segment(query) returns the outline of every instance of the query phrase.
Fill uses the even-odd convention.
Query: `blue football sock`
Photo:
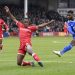
[[[66,52],[72,49],[73,45],[72,47],[72,44],[67,45],[69,46],[64,47],[64,49],[60,51],[61,55],[62,55]]]

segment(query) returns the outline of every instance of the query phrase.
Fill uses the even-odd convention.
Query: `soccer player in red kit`
[[[8,25],[5,23],[3,19],[0,19],[0,50],[2,50],[3,46],[2,42],[3,38],[3,26],[5,29],[4,30],[8,31],[9,29],[8,30]]]
[[[5,5],[5,9],[7,13],[11,18],[14,22],[16,22],[17,27],[18,25],[19,31],[20,45],[20,47],[18,51],[17,60],[17,64],[21,66],[32,65],[34,64],[31,62],[27,62],[23,60],[26,54],[27,53],[32,56],[33,56],[34,60],[37,61],[40,66],[43,67],[43,65],[40,59],[37,54],[33,52],[32,48],[31,39],[32,32],[34,32],[39,28],[43,27],[53,22],[54,20],[47,22],[49,23],[44,23],[40,25],[36,26],[34,25],[30,25],[29,23],[29,19],[24,19],[23,22],[21,22],[17,20],[16,19],[11,13],[9,10],[10,9],[6,6]]]
[[[67,37],[68,36],[68,32],[69,34],[67,27],[67,23],[65,21],[64,25],[63,30],[64,28],[64,34],[65,32]]]

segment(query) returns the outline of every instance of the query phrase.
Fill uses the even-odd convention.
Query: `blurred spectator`
[[[65,18],[64,17],[59,15],[59,13],[57,13],[57,12],[53,10],[47,11],[46,9],[42,8],[39,6],[34,5],[30,5],[28,9],[29,9],[28,12],[28,16],[31,21],[31,23],[36,24],[37,25],[48,21],[52,19],[53,19],[57,20],[51,25],[39,30],[40,32],[44,31],[45,32],[63,32],[64,23],[64,19],[67,19]],[[25,8],[13,5],[9,5],[8,8],[9,6],[11,13],[12,11],[13,16],[14,14],[15,16],[18,20],[22,20],[24,17],[24,13],[23,15],[24,9]],[[18,33],[18,29],[13,21],[8,17],[4,15],[2,11],[0,11],[0,16],[4,18],[4,19],[8,24],[10,28],[9,32],[10,30],[10,32],[14,32]]]

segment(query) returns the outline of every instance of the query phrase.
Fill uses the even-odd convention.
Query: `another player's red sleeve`
[[[38,26],[29,26],[28,28],[33,32],[35,32],[38,28]]]
[[[4,21],[3,19],[0,19],[0,25],[4,25],[5,29],[8,30],[9,30],[8,26]]]

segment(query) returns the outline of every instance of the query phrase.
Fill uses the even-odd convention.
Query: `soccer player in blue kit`
[[[72,10],[71,10],[69,11],[68,12],[67,17],[68,21],[66,22],[67,26],[67,28],[68,32],[72,35],[73,39],[70,43],[61,50],[59,51],[54,51],[52,52],[60,57],[65,53],[72,49],[73,47],[74,45],[75,47],[75,26],[74,15]]]

